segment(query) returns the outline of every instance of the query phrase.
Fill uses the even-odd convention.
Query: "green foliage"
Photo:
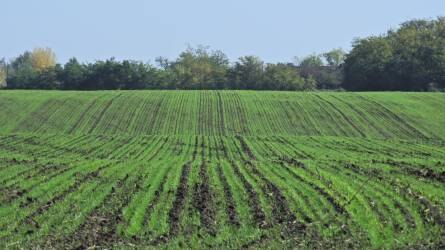
[[[260,87],[263,89],[286,90],[307,90],[312,88],[308,88],[305,84],[305,80],[301,77],[295,67],[291,65],[281,64],[267,64],[264,74],[264,84]]]
[[[387,66],[393,56],[393,51],[389,42],[383,37],[369,37],[371,38],[362,39],[355,41],[353,45],[354,49],[348,55],[345,61],[344,71],[345,73],[345,87],[348,89],[360,89],[361,86],[365,87],[370,90],[389,89],[389,79],[387,73]]]
[[[64,70],[61,76],[61,82],[63,82],[62,88],[65,89],[79,89],[82,87],[82,83],[85,79],[87,70],[85,66],[79,63],[77,59],[75,58],[71,58],[64,66]]]
[[[7,65],[5,59],[1,59],[0,62],[0,88],[2,88],[6,87],[7,70]]]
[[[76,58],[72,58],[62,67],[58,65],[42,69],[34,67],[35,63],[32,59],[32,53],[26,52],[12,61],[11,66],[13,70],[8,80],[8,88],[41,89],[54,89],[58,88],[68,90],[143,89],[241,89],[276,90],[309,90],[317,87],[312,83],[312,79],[303,79],[293,64],[266,64],[257,57],[251,56],[242,57],[232,66],[225,54],[220,51],[211,51],[206,47],[200,46],[196,48],[189,48],[180,54],[178,58],[173,61],[160,57],[156,59],[159,67],[135,61],[124,60],[119,62],[113,58],[88,64],[79,63]],[[45,79],[48,83],[42,83]]]
[[[349,89],[358,90],[410,90],[412,91],[427,90],[432,87],[443,88],[445,85],[445,18],[438,18],[434,20],[413,20],[402,24],[399,29],[389,31],[386,35],[357,40],[353,45],[353,49],[347,56],[345,63],[345,87]]]
[[[309,69],[317,67],[321,67],[324,65],[323,62],[321,55],[320,55],[313,54],[303,58],[299,63],[299,66],[302,70]]]
[[[244,56],[239,59],[232,68],[230,72],[230,83],[234,84],[235,88],[237,87],[240,89],[261,89],[261,83],[263,82],[264,72],[264,63],[259,57],[253,56]]]
[[[341,49],[335,49],[331,51],[322,55],[317,55],[315,54],[308,56],[297,62],[300,74],[305,80],[308,87],[303,89],[339,89],[343,81],[343,75],[341,66],[343,61],[344,53]],[[323,60],[323,58],[327,61],[327,66]]]
[[[60,89],[61,82],[59,81],[60,77],[60,76],[63,72],[63,67],[62,69],[61,65],[57,64],[56,66],[42,69],[37,75],[33,82],[34,88],[41,89]]]
[[[37,72],[33,67],[32,61],[32,57],[30,52],[26,52],[20,55],[10,63],[8,70],[7,87],[10,88],[33,88],[34,80],[37,76]]]
[[[16,58],[10,63],[10,67],[12,72],[20,71],[22,69],[31,68],[33,67],[33,63],[32,56],[31,52],[27,51],[20,55]]]
[[[221,89],[264,90],[295,90],[330,89],[343,89],[356,91],[365,90],[440,91],[445,89],[445,17],[440,17],[432,20],[412,20],[404,23],[397,29],[389,31],[383,35],[357,39],[353,42],[351,51],[347,53],[340,49],[334,49],[325,53],[308,55],[296,63],[266,63],[256,56],[244,56],[232,63],[222,51],[211,51],[208,47],[200,46],[196,48],[189,47],[174,60],[170,60],[160,57],[156,59],[158,66],[129,60],[118,61],[113,58],[88,64],[80,63],[74,58],[61,67],[55,64],[55,55],[51,49],[38,48],[31,52],[26,52],[11,61],[8,71],[7,87],[13,89],[63,89],[78,90],[133,89]],[[5,83],[5,69],[0,71],[0,85]]]
[[[345,56],[346,56],[346,52],[339,48],[338,49],[334,49],[330,51],[323,54],[323,56],[327,62],[329,67],[330,66],[333,67],[337,67],[341,66],[344,62]]]
[[[55,54],[49,49],[36,48],[32,53],[27,51],[13,60],[11,62],[8,66],[8,75],[6,80],[8,89],[9,88],[38,89],[60,89],[60,75],[63,70],[61,66],[55,64]]]
[[[170,64],[167,70],[171,70],[177,83],[177,87],[183,89],[223,89],[227,81],[226,77],[229,66],[229,61],[226,55],[219,51],[210,52],[206,47],[200,46],[195,49],[190,47],[179,55],[178,59]]]

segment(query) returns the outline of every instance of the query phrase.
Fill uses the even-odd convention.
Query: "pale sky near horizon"
[[[433,18],[445,14],[445,0],[376,0],[370,1],[344,0],[330,1],[314,0],[310,1],[284,0],[227,0],[223,1],[197,0],[166,0],[162,1],[140,0],[78,0],[74,1],[46,0],[33,1],[19,0],[0,0],[0,23],[3,31],[0,40],[0,58],[4,57],[10,59],[27,50],[31,50],[35,47],[50,47],[56,52],[59,62],[63,63],[74,56],[84,63],[112,57],[119,59],[130,59],[153,62],[157,56],[163,56],[173,59],[189,45],[205,45],[224,51],[232,61],[243,55],[256,55],[268,62],[291,62],[295,56],[301,57],[313,53],[320,53],[338,47],[348,50],[354,38],[381,34],[405,21],[416,18]]]

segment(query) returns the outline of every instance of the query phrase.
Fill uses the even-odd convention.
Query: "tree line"
[[[340,50],[334,50],[324,55],[314,55],[304,58],[298,63],[266,63],[256,56],[244,56],[234,63],[230,63],[228,57],[221,51],[213,51],[203,45],[196,48],[189,48],[182,52],[176,59],[171,61],[165,58],[160,57],[156,59],[156,65],[136,61],[126,60],[118,61],[112,58],[104,61],[97,61],[93,63],[81,63],[75,58],[71,58],[66,64],[62,65],[56,63],[54,52],[48,48],[38,48],[31,52],[26,52],[14,59],[8,65],[3,61],[2,65],[7,68],[6,88],[15,89],[56,89],[79,90],[132,89],[243,89],[266,90],[311,90],[321,86],[332,89],[338,88],[341,83],[341,74],[340,65],[344,52]],[[331,58],[335,53],[338,59],[336,63],[331,62]]]
[[[378,36],[372,36],[367,38],[355,40],[353,43],[352,50],[348,54],[343,65],[344,77],[343,88],[351,90],[390,90],[419,91],[445,89],[445,17],[440,17],[433,20],[412,20],[401,24],[399,28],[395,30],[389,30],[386,34]]]
[[[432,20],[412,20],[401,24],[399,28],[378,36],[357,39],[353,42],[351,51],[347,53],[340,49],[335,49],[326,53],[310,55],[294,62],[274,63],[267,63],[255,56],[244,56],[233,62],[221,51],[202,46],[195,48],[190,47],[184,51],[174,60],[160,57],[155,60],[156,64],[145,63],[138,61],[126,60],[118,61],[113,58],[92,63],[81,63],[74,57],[63,65],[57,63],[55,54],[50,48],[37,48],[32,51],[23,53],[9,62],[0,59],[0,86],[12,89],[54,89],[77,90],[138,89],[241,89],[264,90],[303,90],[326,89],[365,90],[389,90],[422,91],[445,89],[445,18],[440,17]]]

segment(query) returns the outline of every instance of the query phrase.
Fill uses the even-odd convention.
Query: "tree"
[[[206,48],[197,48],[199,49],[188,48],[187,50],[181,53],[176,61],[172,63],[172,69],[176,77],[177,82],[179,87],[183,89],[199,89],[210,84],[211,84],[211,66],[209,62],[209,55]]]
[[[347,56],[344,66],[344,74],[345,78],[344,85],[347,89],[354,90],[391,90],[420,91],[437,88],[445,88],[445,18],[440,17],[434,20],[412,20],[404,23],[397,29],[388,31],[386,35],[361,39],[354,42],[352,51]]]
[[[299,68],[301,76],[306,80],[308,88],[331,89],[335,89],[339,88],[343,81],[341,65],[343,60],[343,53],[340,49],[336,49],[326,53],[319,55],[316,54],[310,55],[304,58],[299,62],[297,67]],[[322,58],[326,59],[327,64],[326,66]]]
[[[31,52],[27,51],[25,51],[25,52],[17,57],[11,61],[10,65],[9,65],[12,72],[13,73],[25,68],[33,68],[32,56]]]
[[[297,62],[297,65],[300,71],[302,77],[307,78],[311,76],[315,78],[316,79],[319,74],[320,69],[323,65],[323,61],[320,55],[313,54],[308,56],[304,58],[299,62]]]
[[[309,77],[305,79],[305,81],[303,89],[308,90],[313,90],[317,88],[317,82],[313,76],[309,76]]]
[[[228,75],[229,68],[230,62],[228,58],[222,51],[218,50],[214,51],[213,51],[210,57],[210,63],[212,66],[212,70],[213,88],[219,89],[223,89],[227,87]]]
[[[262,89],[262,85],[264,72],[264,63],[259,57],[253,56],[244,56],[239,59],[231,69],[230,74],[230,78],[229,86],[233,89]]]
[[[413,20],[403,23],[398,30],[388,32],[387,38],[390,42],[394,51],[394,55],[390,63],[391,76],[398,81],[397,89],[412,90],[427,90],[429,84],[433,83],[438,84],[445,83],[445,18],[439,18],[436,20]]]
[[[322,60],[321,55],[313,54],[303,58],[302,60],[297,63],[300,67],[304,68],[305,67],[319,67],[324,65]]]
[[[86,79],[82,83],[80,87],[81,89],[90,90],[105,90],[120,89],[124,87],[124,84],[120,80],[121,75],[119,73],[122,65],[113,58],[111,58],[104,61],[96,61],[95,63],[91,63],[85,66],[86,70]]]
[[[6,87],[6,83],[7,65],[5,59],[1,59],[0,62],[0,88],[2,88]]]
[[[63,73],[63,69],[60,64],[54,65],[56,66],[46,68],[40,71],[35,80],[31,88],[40,89],[60,89],[61,84],[60,80]]]
[[[62,89],[72,89],[70,90],[80,89],[87,76],[87,74],[86,69],[84,65],[80,64],[76,58],[71,58],[64,66],[64,67],[63,71],[61,75],[61,79]]]
[[[197,89],[224,88],[224,86],[227,81],[227,71],[229,67],[229,61],[226,55],[220,51],[209,51],[208,47],[199,46],[196,48],[189,48],[180,54],[176,61],[169,63],[166,61],[161,61],[161,65],[164,64],[174,75],[174,79],[180,89]]]
[[[338,67],[342,64],[343,64],[345,58],[346,52],[339,48],[338,49],[334,49],[330,51],[323,54],[323,56],[327,62],[328,64],[328,66],[334,67]]]
[[[153,74],[153,79],[154,83],[153,86],[154,88],[167,89],[176,89],[177,87],[177,78],[175,73],[173,69],[172,62],[168,59],[164,57],[159,57],[155,60],[156,62],[160,68],[159,69],[153,68],[152,72]]]
[[[27,51],[11,61],[8,70],[8,74],[6,82],[7,82],[7,88],[32,88],[34,83],[37,76],[37,71],[33,68],[32,57],[30,52]]]
[[[267,64],[264,75],[264,81],[262,89],[287,90],[304,90],[305,86],[305,81],[299,74],[296,68],[291,65],[283,64],[282,62],[278,64]]]
[[[121,75],[120,80],[124,89],[151,89],[156,87],[160,85],[158,78],[158,69],[149,64],[145,64],[140,62],[124,60],[121,65],[119,74]]]
[[[381,36],[376,37],[371,37],[364,39],[359,39],[354,42],[352,51],[347,56],[345,60],[344,70],[345,76],[344,85],[347,89],[354,90],[382,90],[391,89],[391,81],[387,73],[387,66],[393,56],[393,50],[388,40]]]
[[[56,64],[56,56],[52,49],[48,48],[36,48],[32,51],[31,55],[31,59],[33,68],[38,71],[41,71],[51,67],[54,67]]]
[[[53,71],[55,66],[55,55],[50,48],[43,49],[41,48],[35,48],[32,53],[27,51],[20,55],[11,62],[8,72],[7,87],[10,88],[23,88],[27,89],[44,88],[53,88],[56,80],[52,77],[57,77]],[[42,83],[47,79],[48,83]],[[48,74],[52,75],[50,79]],[[51,85],[53,87],[47,87]]]

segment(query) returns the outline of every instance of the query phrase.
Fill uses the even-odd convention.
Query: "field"
[[[131,248],[139,246],[169,248],[359,248],[445,248],[445,94],[435,93],[315,93],[232,91],[116,91],[88,92],[34,91],[2,91],[0,97],[0,248]]]

